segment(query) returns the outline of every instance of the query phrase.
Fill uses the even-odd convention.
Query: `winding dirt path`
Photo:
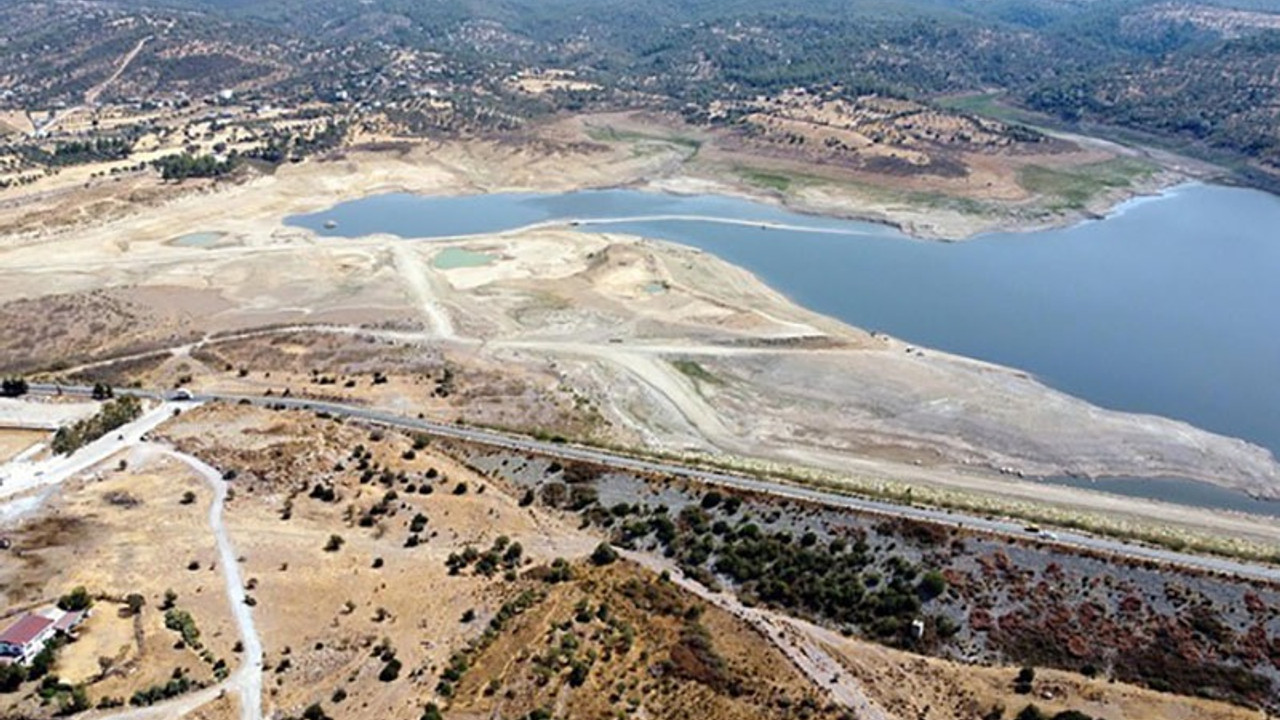
[[[195,457],[165,447],[164,452],[192,468],[203,478],[213,491],[214,497],[208,516],[210,527],[214,534],[219,555],[219,565],[222,569],[228,599],[243,647],[240,666],[222,687],[239,694],[242,720],[262,720],[263,650],[253,619],[251,607],[244,602],[244,583],[240,570],[237,554],[225,526],[223,516],[228,484],[217,470]]]
[[[218,471],[195,457],[181,453],[166,446],[150,443],[138,443],[138,447],[149,455],[171,457],[185,464],[202,477],[214,493],[207,519],[214,535],[228,600],[242,645],[241,664],[226,681],[146,707],[134,708],[112,713],[92,713],[86,716],[92,720],[149,720],[181,717],[225,696],[229,692],[238,695],[241,720],[262,720],[263,655],[261,641],[256,629],[250,607],[244,603],[244,582],[240,571],[237,554],[226,529],[223,517],[228,488]]]
[[[124,56],[114,72],[102,82],[86,91],[84,98],[85,105],[92,106],[96,104],[98,97],[112,84],[118,79],[142,50],[148,41],[153,40],[153,36],[148,36],[143,38]]]
[[[228,488],[218,471],[195,457],[143,440],[145,435],[173,416],[175,408],[191,409],[200,403],[178,403],[162,403],[133,422],[66,457],[57,457],[41,462],[14,461],[0,467],[3,472],[17,475],[0,487],[0,521],[38,509],[41,496],[33,503],[24,498],[4,501],[10,497],[43,488],[52,488],[78,474],[91,469],[126,449],[138,448],[147,456],[169,456],[185,464],[201,476],[213,492],[207,521],[214,536],[228,600],[243,648],[240,666],[225,682],[148,707],[133,708],[115,713],[88,715],[96,720],[142,720],[180,717],[233,691],[240,697],[240,720],[262,720],[263,652],[250,607],[244,603],[244,585],[235,548],[227,531],[223,517]]]

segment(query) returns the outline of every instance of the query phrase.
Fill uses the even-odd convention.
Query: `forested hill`
[[[1280,7],[1269,0],[749,0],[713,0],[709,2],[606,0],[376,0],[370,3],[347,0],[181,0],[320,33],[370,27],[360,19],[377,13],[390,39],[476,53],[498,62],[513,60],[582,69],[616,87],[659,92],[682,103],[773,92],[787,87],[840,84],[854,91],[874,90],[918,96],[996,89],[1007,91],[1006,101],[1072,121],[1086,119],[1189,140],[1254,158],[1274,169],[1280,161],[1276,109],[1280,102]]]
[[[598,90],[547,100],[518,99],[501,110],[510,117],[551,110],[657,103],[695,116],[716,100],[742,100],[795,87],[813,87],[850,94],[873,92],[927,99],[964,93],[999,94],[1001,103],[1042,112],[1065,123],[1084,121],[1133,129],[1169,143],[1183,142],[1280,175],[1280,8],[1274,0],[700,0],[136,0],[116,0],[112,7],[151,7],[177,13],[189,33],[206,17],[223,39],[271,37],[267,44],[257,40],[226,56],[244,59],[267,47],[285,50],[260,60],[262,75],[305,57],[282,84],[310,88],[318,95],[334,91],[335,77],[345,72],[377,76],[401,48],[440,53],[454,80],[481,83],[533,67],[569,69]],[[346,95],[358,95],[375,85],[368,82],[343,85]],[[488,87],[484,97],[502,100],[502,89]]]

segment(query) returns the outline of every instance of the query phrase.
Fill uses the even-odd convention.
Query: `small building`
[[[74,632],[84,621],[88,615],[88,610],[64,612],[54,623],[54,629],[56,634],[62,636],[71,637]]]
[[[46,644],[56,633],[55,621],[42,615],[26,614],[0,633],[0,656],[5,656],[24,664],[30,663],[44,648]]]

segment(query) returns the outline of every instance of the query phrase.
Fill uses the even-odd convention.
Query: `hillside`
[[[229,89],[265,101],[399,104],[398,121],[420,130],[509,130],[532,118],[562,111],[650,108],[684,113],[689,119],[707,120],[716,102],[744,102],[802,87],[852,101],[870,93],[919,101],[957,93],[1002,90],[1008,101],[1074,123],[1089,121],[1129,128],[1171,141],[1192,140],[1210,151],[1251,159],[1261,173],[1276,173],[1275,101],[1278,15],[1268,3],[1148,0],[945,2],[939,0],[769,3],[739,0],[700,4],[600,2],[499,0],[461,4],[396,0],[244,3],[215,0],[130,0],[122,5],[11,3],[0,14],[11,31],[0,47],[11,104],[29,109],[80,104],[119,68],[119,76],[101,90],[101,99],[195,98]],[[535,93],[505,83],[510,76],[548,67],[571,71],[579,82]],[[421,101],[424,93],[453,106],[443,114]],[[117,59],[141,42],[140,50],[126,68]]]
[[[376,428],[310,413],[215,405],[184,412],[107,469],[67,484],[42,512],[10,530],[12,561],[0,566],[4,602],[12,615],[81,592],[94,610],[84,626],[54,651],[38,676],[0,690],[0,715],[41,720],[97,707],[99,717],[163,716],[184,707],[203,720],[236,718],[235,682],[260,675],[264,716],[318,720],[649,717],[951,720],[1026,718],[1024,707],[1110,719],[1257,720],[1249,706],[1274,704],[1273,589],[1086,556],[1037,543],[1010,541],[697,485]],[[243,586],[227,587],[207,516],[221,502]],[[232,602],[248,607],[263,649],[261,670],[251,666],[243,633],[231,621]],[[1239,706],[1142,689],[1142,685],[1222,697]],[[978,653],[992,668],[956,661],[960,653]],[[1074,645],[1085,632],[1103,640],[1085,652]],[[825,590],[793,574],[806,563]],[[191,457],[216,468],[202,482]],[[923,633],[912,632],[912,617],[924,618]],[[665,542],[672,559],[649,547]]]

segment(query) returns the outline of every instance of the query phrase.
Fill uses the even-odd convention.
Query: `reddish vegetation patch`
[[[1267,611],[1266,603],[1256,594],[1252,592],[1246,592],[1244,596],[1244,602],[1247,609],[1252,615],[1265,615]]]
[[[962,594],[970,589],[969,577],[967,573],[964,573],[951,568],[946,568],[942,573],[947,582],[948,587],[953,588]]]
[[[991,630],[994,626],[994,621],[989,611],[979,608],[973,610],[969,616],[969,622],[971,627],[974,631],[987,632]]]
[[[1068,640],[1068,650],[1074,658],[1083,658],[1088,656],[1089,652],[1089,643],[1083,636],[1075,635]]]
[[[1143,609],[1143,602],[1141,598],[1135,595],[1129,595],[1122,600],[1120,604],[1120,610],[1123,615],[1136,615]]]

